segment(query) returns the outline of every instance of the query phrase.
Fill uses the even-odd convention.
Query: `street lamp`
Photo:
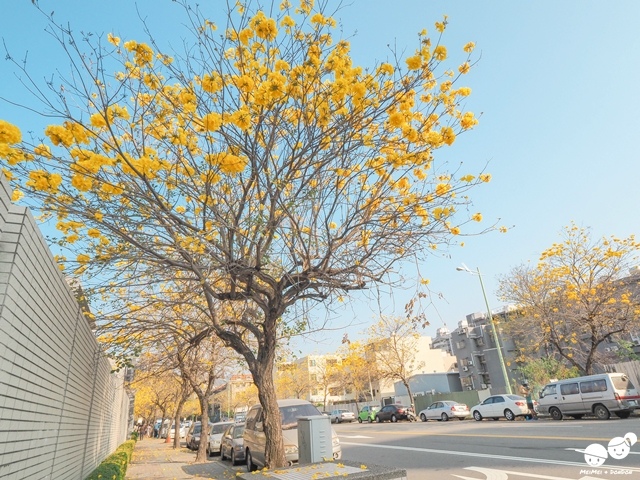
[[[501,367],[507,394],[512,394],[511,386],[509,380],[507,371],[501,348],[497,331],[497,327],[493,319],[486,294],[481,274],[479,268],[475,272],[471,270],[463,263],[461,267],[456,267],[456,271],[461,271],[478,276],[480,283],[487,310],[489,322],[492,327],[494,342],[495,342]]]

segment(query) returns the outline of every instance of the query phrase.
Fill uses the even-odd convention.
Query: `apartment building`
[[[490,389],[491,394],[506,393],[506,384],[492,326],[489,321],[487,313],[474,313],[467,316],[465,320],[460,321],[457,329],[451,333],[451,341],[454,355],[457,361],[461,384],[464,390],[485,390]],[[503,359],[510,386],[514,385],[517,377],[515,359],[515,346],[513,340],[498,329],[498,336]],[[509,307],[499,311],[491,313],[497,323],[510,312]]]

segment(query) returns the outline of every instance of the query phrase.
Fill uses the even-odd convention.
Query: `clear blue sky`
[[[466,246],[433,257],[420,267],[423,275],[431,280],[435,306],[427,311],[431,326],[424,333],[431,334],[445,322],[452,330],[466,314],[485,310],[478,279],[454,269],[462,263],[482,270],[491,307],[502,306],[496,297],[497,277],[520,263],[537,260],[539,253],[558,239],[562,228],[574,220],[578,225],[591,227],[595,236],[626,236],[639,230],[637,209],[640,204],[638,145],[640,134],[640,34],[640,7],[636,0],[608,2],[585,0],[518,2],[510,0],[476,2],[407,0],[353,0],[338,13],[345,37],[349,37],[356,62],[366,67],[389,56],[389,44],[412,53],[418,32],[424,28],[435,34],[433,24],[447,14],[450,20],[443,42],[451,51],[473,40],[482,59],[465,81],[473,90],[467,107],[482,117],[475,130],[458,138],[453,148],[443,153],[451,162],[464,161],[467,171],[487,165],[493,179],[489,186],[471,193],[477,210],[482,212],[487,223],[500,219],[499,223],[515,227],[506,234],[495,233],[466,239]],[[155,36],[179,46],[182,10],[169,0],[91,2],[76,0],[39,0],[44,12],[54,11],[58,22],[69,22],[76,32],[114,33],[125,39],[144,40],[136,8],[147,19]],[[0,35],[14,57],[21,58],[27,50],[32,71],[41,76],[58,68],[65,72],[65,58],[44,30],[46,22],[28,0],[1,0]],[[378,307],[360,302],[344,306],[338,323],[355,319],[363,324],[347,329],[352,339],[375,317]],[[9,62],[0,61],[0,96],[20,102],[28,98],[13,75],[15,70]],[[41,131],[42,121],[5,103],[0,103],[0,118]],[[332,352],[345,332],[340,331],[299,348],[303,351]],[[394,302],[384,297],[380,304],[386,314],[402,314],[407,295],[397,291]],[[201,2],[216,20],[222,1]]]

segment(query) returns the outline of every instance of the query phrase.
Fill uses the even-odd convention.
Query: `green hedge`
[[[127,468],[132,456],[135,443],[134,439],[125,442],[117,448],[115,452],[105,459],[89,476],[86,480],[124,480]]]

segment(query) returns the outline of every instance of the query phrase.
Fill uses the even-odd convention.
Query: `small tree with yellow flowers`
[[[620,340],[623,336],[640,328],[640,275],[630,275],[629,268],[637,262],[640,245],[633,236],[623,239],[613,237],[593,240],[588,229],[572,225],[565,228],[562,241],[554,244],[543,253],[536,267],[520,266],[515,268],[500,281],[500,292],[503,299],[519,307],[517,315],[504,326],[516,338],[526,357],[535,358],[539,356],[559,358],[568,368],[576,368],[581,374],[592,374],[597,363],[605,362],[607,355],[601,347],[604,342]]]
[[[469,189],[491,178],[478,167],[469,172],[436,159],[435,150],[452,145],[459,134],[476,126],[475,114],[463,108],[471,89],[458,83],[472,66],[473,42],[459,47],[460,60],[447,69],[449,51],[440,41],[447,22],[437,22],[434,40],[421,32],[408,59],[390,52],[388,60],[366,68],[352,64],[349,41],[334,38],[336,22],[329,1],[303,0],[294,7],[287,0],[264,9],[250,1],[229,7],[226,28],[219,34],[213,21],[184,1],[193,36],[182,54],[166,55],[153,42],[122,41],[116,37],[75,39],[70,31],[51,22],[53,32],[71,59],[69,74],[32,89],[49,118],[59,118],[39,135],[23,139],[17,127],[0,120],[0,153],[15,188],[15,195],[55,218],[72,255],[63,263],[105,299],[122,300],[130,314],[114,309],[118,318],[134,324],[143,304],[179,295],[207,316],[199,337],[215,334],[244,357],[265,412],[266,464],[271,467],[284,465],[284,453],[272,371],[279,337],[310,328],[307,313],[317,302],[329,306],[335,299],[395,280],[401,263],[419,260],[436,248],[454,243],[466,225],[483,217],[470,209]],[[103,322],[109,311],[96,314]]]

